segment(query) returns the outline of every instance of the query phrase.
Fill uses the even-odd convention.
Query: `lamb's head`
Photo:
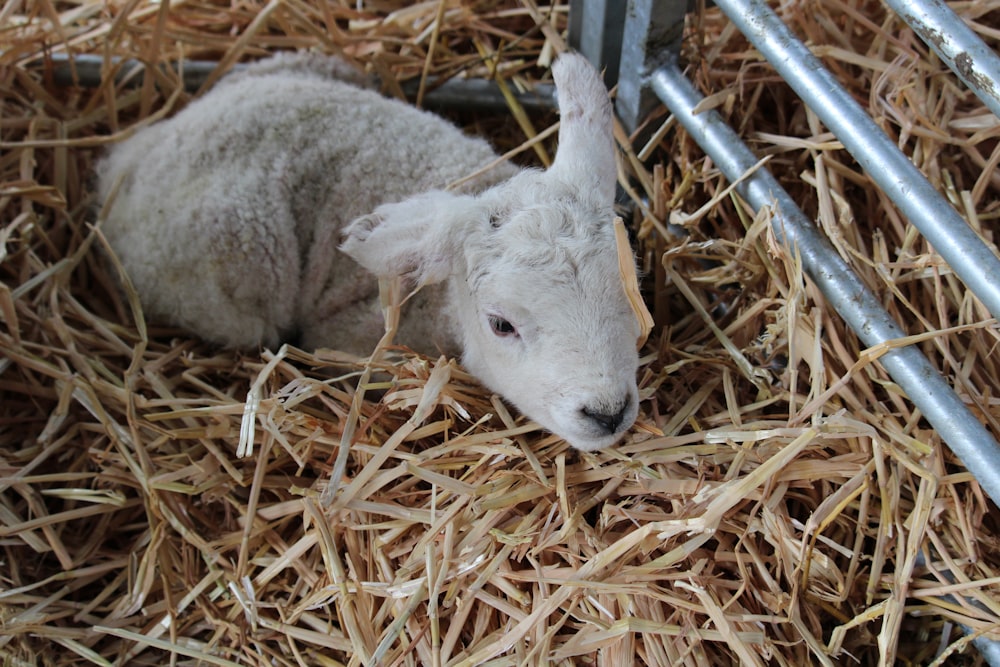
[[[584,451],[611,446],[635,420],[638,404],[636,381],[638,324],[620,279],[612,209],[616,176],[610,103],[605,89],[593,68],[582,57],[564,54],[553,67],[562,117],[558,154],[552,167],[545,172],[527,171],[475,197],[441,192],[428,193],[378,208],[374,214],[353,222],[342,248],[373,273],[405,275],[417,284],[448,280],[452,311],[464,348],[463,362],[471,372],[534,420]]]

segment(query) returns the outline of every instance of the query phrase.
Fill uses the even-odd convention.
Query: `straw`
[[[179,109],[191,99],[168,64],[189,57],[220,63],[207,88],[233,65],[292,48],[343,54],[382,78],[387,92],[407,81],[490,76],[511,91],[551,81],[547,65],[564,48],[569,3],[527,0],[346,3],[279,2],[63,4],[31,0],[0,8],[0,96],[0,620],[0,656],[10,665],[509,665],[513,664],[804,665],[982,664],[971,639],[1000,639],[1000,514],[878,363],[888,346],[864,350],[771,232],[768,212],[752,215],[715,167],[661,109],[653,112],[641,137],[617,131],[619,179],[629,197],[620,232],[633,231],[639,274],[622,276],[638,313],[649,303],[656,321],[641,351],[639,419],[620,446],[583,454],[518,414],[449,358],[424,358],[390,344],[402,295],[386,284],[387,336],[368,359],[331,350],[220,350],[165,322],[145,321],[137,296],[103,242],[93,198],[93,165],[105,145]],[[901,345],[919,345],[991,431],[1000,430],[1000,327],[830,135],[714,8],[690,13],[682,55],[690,76],[907,330]],[[820,0],[781,5],[784,17],[990,244],[996,241],[1000,123],[951,77],[907,26],[873,0]],[[538,167],[556,151],[556,114],[531,113],[513,104],[499,116],[450,115],[519,163]],[[58,88],[49,77],[49,53],[91,53],[107,58],[106,83],[98,89]],[[139,58],[150,77],[137,89],[113,83],[112,58]],[[996,40],[986,5],[953,5],[987,40]]]

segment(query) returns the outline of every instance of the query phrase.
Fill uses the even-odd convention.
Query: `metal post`
[[[673,59],[679,50],[688,6],[688,0],[629,0],[624,23],[616,105],[617,114],[628,132],[633,132],[643,118],[656,104],[656,97],[650,91],[650,77],[657,68]]]
[[[610,87],[617,83],[616,112],[627,131],[632,132],[657,102],[650,88],[650,75],[678,53],[683,33],[685,16],[689,10],[689,0],[630,0],[626,2],[607,0],[571,0],[569,20],[569,43],[599,69],[605,69],[605,82]]]
[[[805,269],[830,303],[868,347],[904,337],[905,333],[881,305],[878,299],[860,280],[834,250],[827,239],[803,213],[768,171],[762,168],[743,181],[736,189],[753,207],[773,206],[775,211],[773,224],[776,234],[799,253]],[[916,347],[908,346],[889,351],[880,358],[881,364],[925,416],[995,502],[1000,502],[1000,446]],[[691,136],[706,152],[729,180],[735,182],[757,163],[757,159],[715,110],[697,114],[693,111],[703,98],[674,63],[658,69],[652,76],[653,89]]]
[[[715,0],[717,4],[833,133],[933,246],[961,279],[982,301],[993,316],[1000,319],[1000,260],[854,100],[801,42],[792,33],[763,0]]]
[[[617,83],[622,49],[622,36],[625,18],[625,4],[616,0],[571,0],[569,19],[569,43],[599,69],[604,69],[605,84],[610,88]]]

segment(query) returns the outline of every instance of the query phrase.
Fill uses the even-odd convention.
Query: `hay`
[[[729,184],[671,120],[655,113],[635,150],[622,134],[624,181],[635,199],[647,295],[658,323],[642,353],[640,419],[626,445],[585,455],[513,414],[454,363],[386,352],[372,367],[330,351],[242,354],[212,349],[180,331],[141,325],[136,304],[116,294],[112,272],[99,261],[88,177],[97,148],[145,120],[174,111],[188,99],[177,74],[156,70],[140,87],[58,88],[36,60],[51,52],[92,53],[161,63],[182,57],[218,60],[221,68],[283,47],[340,52],[384,76],[391,91],[404,79],[498,74],[509,86],[530,87],[560,44],[567,6],[539,6],[533,1],[392,3],[305,2],[57,4],[28,0],[4,4],[0,152],[0,654],[7,665],[153,665],[862,664],[981,664],[962,631],[1000,638],[998,510],[878,365],[879,350],[863,350],[770,232],[767,214],[753,215],[726,190]],[[714,9],[692,14],[684,54],[695,80],[774,172],[995,434],[1000,414],[997,324],[810,114]],[[785,17],[991,244],[998,212],[999,125],[902,24],[871,0],[815,0],[784,5]],[[518,113],[518,122],[466,119],[509,151],[519,145],[551,155],[545,119]],[[985,37],[996,40],[985,5],[958,5]]]

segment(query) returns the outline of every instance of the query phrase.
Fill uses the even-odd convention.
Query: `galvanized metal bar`
[[[832,132],[945,260],[970,290],[976,294],[994,317],[1000,318],[1000,260],[866,113],[778,17],[763,0],[715,0],[718,5]]]
[[[569,18],[569,44],[599,69],[604,69],[604,81],[609,88],[615,85],[618,80],[625,14],[625,4],[617,0],[571,0]]]
[[[448,108],[477,109],[493,111],[508,109],[508,102],[495,82],[483,79],[450,79],[440,83],[432,78],[424,99],[424,106],[430,108]],[[103,57],[83,54],[70,57],[64,54],[55,54],[50,57],[53,64],[53,78],[58,85],[79,85],[85,87],[97,87],[102,80]],[[550,110],[555,108],[554,85],[540,83],[528,91],[515,91],[514,95],[525,109],[532,111]],[[198,90],[217,66],[218,62],[206,61],[183,61],[183,84],[186,91],[193,92]],[[117,76],[118,82],[128,77],[129,85],[141,85],[145,74],[143,65],[139,60],[129,59],[121,62]],[[401,86],[405,95],[413,100],[416,96],[419,81],[404,81]],[[174,71],[180,71],[178,64],[170,64]],[[239,70],[242,66],[237,64],[233,70]]]
[[[828,241],[766,169],[759,169],[736,187],[740,195],[756,208],[771,206],[775,211],[773,225],[776,235],[799,253],[805,269],[829,302],[868,347],[902,338],[905,333],[882,306],[879,300],[861,281],[841,258]],[[911,345],[886,352],[880,359],[880,363],[939,433],[995,502],[1000,502],[1000,446],[918,349]],[[736,182],[757,163],[757,159],[715,110],[697,114],[693,111],[703,98],[674,63],[657,69],[652,76],[653,90],[730,181]]]
[[[960,624],[963,633],[967,635],[973,635],[972,644],[978,650],[985,661],[991,667],[1000,667],[1000,642],[981,635],[975,635],[975,630],[968,625]],[[932,570],[954,584],[957,578],[950,569],[929,565],[924,551],[916,553],[915,562],[916,568]],[[957,606],[965,604],[982,609],[983,605],[972,599],[963,597],[959,592],[953,594],[946,594],[941,596],[942,600]],[[934,548],[931,546],[931,553],[935,553],[935,558],[937,558]]]
[[[58,53],[39,60],[30,66],[44,67],[51,61],[53,81],[58,85],[91,88],[98,87],[102,82],[105,63],[105,58],[99,55]],[[219,64],[211,61],[184,61],[182,68],[180,63],[173,63],[166,67],[181,76],[184,89],[189,92],[197,91]],[[127,82],[127,86],[136,87],[142,84],[145,78],[145,64],[136,59],[124,59],[113,57],[111,63],[118,66],[115,76],[115,84]],[[241,65],[235,65],[234,70],[239,69]]]
[[[1000,59],[959,16],[940,0],[885,0],[887,5],[903,19],[935,52],[996,116],[1000,116]]]
[[[616,105],[617,114],[627,131],[633,132],[656,103],[656,98],[650,90],[650,77],[657,68],[673,59],[679,51],[689,0],[628,0],[624,23]]]
[[[491,112],[506,111],[510,108],[506,97],[494,80],[472,78],[468,79],[451,78],[441,82],[437,77],[429,77],[428,86],[423,99],[423,107],[433,109],[449,109],[478,110]],[[555,87],[550,83],[536,83],[530,89],[521,91],[510,85],[512,95],[524,109],[530,112],[550,111],[556,108]],[[418,78],[401,82],[401,89],[408,99],[416,100],[419,83]]]
[[[1000,667],[1000,642],[984,637],[980,635],[971,641],[975,647],[980,653],[986,662],[991,667]],[[966,634],[973,634],[973,629],[963,625],[963,629]]]

